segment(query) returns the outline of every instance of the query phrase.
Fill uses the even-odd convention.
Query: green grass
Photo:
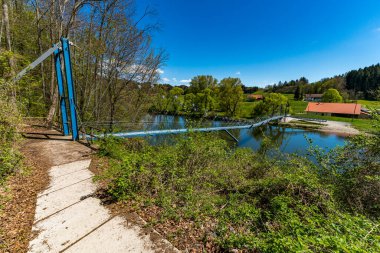
[[[289,100],[293,115],[301,117],[310,118],[321,119],[335,121],[351,123],[353,127],[361,131],[367,132],[371,133],[377,131],[374,127],[374,122],[369,119],[355,119],[342,117],[326,116],[317,115],[311,114],[305,114],[305,110],[307,106],[308,102],[304,101],[297,101],[293,99],[295,95],[291,94],[284,94]],[[364,106],[373,108],[380,109],[380,101],[358,100],[358,103],[364,105]]]
[[[362,100],[358,100],[357,103],[362,105],[367,108],[369,108],[380,109],[380,101],[376,101]]]
[[[291,112],[295,114],[300,113],[304,113],[308,103],[309,102],[294,100],[294,95],[292,94],[284,94],[288,99],[290,104],[291,110]]]
[[[255,105],[258,102],[241,102],[239,107],[238,116],[240,118],[251,118],[251,114]]]
[[[307,102],[303,101],[297,101],[293,99],[294,95],[292,94],[284,94],[289,100],[291,108],[292,113],[296,114],[299,113],[304,113],[307,106]],[[254,101],[252,102],[241,102],[240,104],[240,108],[238,113],[238,117],[243,118],[251,118],[251,114],[255,105],[258,102]]]
[[[371,133],[378,131],[374,126],[375,126],[375,122],[373,120],[369,119],[361,119],[340,117],[332,116],[324,116],[313,114],[298,114],[294,116],[306,118],[320,119],[334,121],[345,122],[349,123],[355,128],[361,131]]]

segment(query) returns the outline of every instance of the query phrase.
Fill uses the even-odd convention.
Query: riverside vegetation
[[[4,89],[4,84],[3,80],[1,80],[3,87],[0,91],[0,154],[0,184],[2,184],[8,175],[12,173],[18,169],[21,164],[22,157],[17,147],[18,140],[20,140],[20,136],[17,131],[21,119],[16,106],[14,102],[7,97],[7,93],[8,89]]]
[[[198,243],[203,244],[206,251],[228,251],[234,249],[256,252],[380,252],[380,229],[378,220],[380,216],[380,161],[379,135],[352,137],[345,147],[335,149],[327,153],[317,147],[310,146],[309,154],[315,158],[315,162],[311,162],[305,157],[290,155],[278,157],[266,155],[271,145],[270,140],[264,141],[262,148],[256,152],[249,149],[229,147],[226,142],[212,135],[191,133],[185,138],[181,138],[173,145],[152,146],[141,140],[128,140],[109,138],[100,143],[100,155],[106,157],[110,166],[96,178],[107,182],[107,193],[116,200],[134,204],[133,209],[141,211],[160,210],[150,214],[149,224],[155,226],[168,222],[174,224],[171,238],[174,243],[193,234],[185,232],[179,224],[184,222],[196,232],[195,237]]]
[[[356,137],[344,148],[323,155],[316,147],[310,151],[318,160],[314,164],[301,157],[291,156],[280,159],[265,156],[271,144],[267,139],[259,153],[246,149],[234,149],[214,136],[191,134],[174,145],[149,146],[145,141],[108,139],[100,143],[100,153],[111,165],[97,179],[106,181],[108,194],[116,200],[134,204],[136,210],[158,209],[148,224],[155,226],[171,221],[175,232],[167,238],[174,242],[187,236],[179,222],[188,222],[188,232],[209,251],[237,249],[265,252],[309,251],[316,252],[344,251],[349,252],[379,252],[379,136]],[[9,177],[23,171],[21,155],[17,149],[21,117],[46,117],[48,127],[58,120],[58,95],[52,57],[13,85],[7,84],[16,74],[59,40],[61,36],[68,37],[77,46],[72,48],[73,75],[75,79],[78,116],[81,122],[89,122],[96,126],[107,123],[107,128],[112,131],[114,122],[121,121],[139,122],[149,109],[167,113],[181,113],[204,116],[214,113],[234,117],[251,117],[254,105],[261,104],[258,113],[284,109],[285,102],[282,96],[273,95],[273,103],[264,107],[264,102],[242,102],[245,94],[256,92],[257,88],[243,86],[239,78],[225,78],[218,83],[212,76],[194,76],[188,91],[158,84],[161,69],[167,58],[166,52],[153,46],[152,36],[158,27],[145,19],[154,13],[148,7],[141,17],[136,14],[133,1],[120,0],[104,1],[2,1],[3,30],[1,34],[0,55],[0,184],[5,187]],[[267,87],[263,92],[293,95],[298,85],[301,93],[321,93],[330,88],[338,89],[344,98],[379,100],[380,65],[309,84],[305,78]],[[16,217],[11,225],[22,223],[18,217],[25,218],[24,200],[14,205],[22,215]],[[294,112],[305,110],[304,101],[291,99],[289,103]],[[6,226],[0,226],[0,241],[4,242],[3,236]],[[0,213],[4,212],[3,199],[0,195]],[[16,192],[1,190],[14,197]],[[23,200],[32,198],[25,194]],[[373,104],[377,101],[363,101]],[[32,224],[32,217],[26,224]]]

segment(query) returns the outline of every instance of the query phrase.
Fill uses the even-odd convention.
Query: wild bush
[[[326,154],[314,147],[314,154],[318,154],[316,166],[321,178],[325,181],[334,186],[334,191],[336,196],[345,207],[351,211],[361,213],[376,219],[380,218],[380,134],[364,135],[354,136],[344,147],[335,149]],[[380,126],[380,120],[377,114],[374,117],[374,125]]]
[[[19,114],[17,108],[16,103],[10,99],[9,95],[5,89],[0,89],[0,154],[0,182],[4,180],[6,176],[15,171],[20,163],[21,158],[20,154],[15,146],[16,143],[19,138],[17,131],[20,120]]]
[[[279,159],[272,159],[248,149],[231,149],[226,142],[213,136],[190,134],[173,145],[149,146],[145,141],[110,139],[103,141],[100,146],[100,154],[110,157],[111,165],[98,179],[108,180],[108,193],[118,200],[134,200],[142,209],[145,203],[151,203],[163,210],[157,222],[186,220],[197,224],[220,251],[235,249],[258,252],[380,252],[380,240],[379,223],[359,214],[348,212],[342,205],[343,198],[336,198],[340,184],[325,180],[326,178],[315,165],[303,158],[295,156]]]

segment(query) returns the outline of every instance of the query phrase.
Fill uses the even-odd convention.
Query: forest
[[[268,85],[265,90],[267,91],[291,94],[295,93],[296,89],[301,89],[304,94],[322,93],[331,88],[337,89],[342,94],[345,99],[356,100],[360,99],[373,100],[380,100],[380,64],[373,65],[356,70],[352,70],[342,75],[338,75],[330,78],[324,78],[319,81],[310,83],[305,77],[301,77],[300,79],[282,82],[272,85]]]

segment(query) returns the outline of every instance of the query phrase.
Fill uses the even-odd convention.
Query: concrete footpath
[[[32,232],[35,236],[29,243],[29,252],[33,253],[38,252],[129,252],[179,252],[167,241],[162,239],[153,241],[150,235],[144,233],[142,229],[136,225],[132,225],[121,216],[112,216],[106,207],[102,206],[100,200],[92,196],[97,188],[92,181],[93,173],[88,170],[91,162],[88,155],[89,150],[81,144],[65,140],[45,140],[40,142],[39,147],[45,156],[49,156],[54,163],[49,171],[50,183],[48,187],[38,195],[34,222]]]

